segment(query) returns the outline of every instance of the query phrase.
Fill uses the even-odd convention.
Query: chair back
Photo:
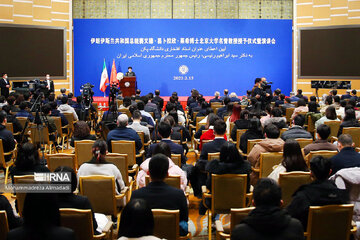
[[[54,123],[56,127],[57,136],[61,138],[63,137],[62,130],[61,117],[51,117],[54,121]]]
[[[69,154],[60,153],[56,154],[51,154],[47,155],[47,161],[48,169],[52,172],[54,172],[55,169],[60,166],[67,166],[71,168],[76,172],[76,166],[75,155],[73,154]]]
[[[5,161],[4,153],[3,142],[2,144],[2,139],[0,139],[0,167],[4,168],[5,169],[7,165]]]
[[[214,153],[208,153],[208,161],[211,161],[215,159],[220,159],[220,152],[216,152]]]
[[[87,210],[81,209],[65,208],[61,208],[60,211],[60,218],[61,226],[64,227],[72,229],[74,232],[77,240],[88,240],[93,239],[94,232],[93,229],[93,224],[92,213],[90,209],[85,209]]]
[[[293,113],[295,108],[286,108],[286,111],[285,109],[287,123],[290,123],[291,121],[291,117]]]
[[[211,190],[212,194],[211,209],[213,214],[220,213],[229,213],[231,208],[244,208],[246,205],[247,178],[247,174],[221,174],[223,175],[212,174],[212,188]]]
[[[115,188],[115,180],[113,176],[93,175],[89,176],[79,176],[80,192],[82,196],[87,196],[91,203],[94,212],[101,213],[107,215],[111,215],[116,216],[117,212],[116,200],[115,195],[116,195]]]
[[[14,133],[13,128],[13,123],[7,122],[5,125],[6,129],[12,132],[13,133]]]
[[[352,223],[353,210],[354,204],[345,204],[343,205],[338,205],[316,206],[310,206],[309,211],[308,217],[307,232],[307,240],[324,239],[329,240],[350,239],[351,221]]]
[[[152,209],[153,214],[154,218],[154,233],[153,235],[159,238],[164,239],[171,239],[178,240],[180,236],[179,231],[179,223],[180,215],[179,210],[174,210],[156,209]]]
[[[112,148],[112,152],[114,153],[127,154],[128,158],[128,162],[129,166],[132,166],[136,164],[136,156],[135,141],[118,140],[116,141],[111,141]]]
[[[166,177],[164,181],[167,185],[174,187],[178,189],[181,189],[181,179],[179,175],[171,175],[167,177]],[[147,186],[151,181],[151,180],[150,176],[146,175],[145,178],[145,185]]]
[[[224,116],[224,122],[228,122],[227,121],[230,116]]]
[[[239,150],[240,148],[240,142],[241,136],[248,130],[246,129],[237,129],[236,136],[236,146]]]
[[[130,118],[132,116],[129,110],[130,109],[123,108],[125,109],[119,109],[119,112],[123,113],[121,114],[125,114]]]
[[[330,158],[338,154],[338,152],[336,151],[320,150],[322,151],[310,151],[310,152],[305,158],[307,164],[309,168],[310,164],[310,160],[315,157],[318,156],[323,156],[325,158]]]
[[[325,121],[324,124],[330,127],[331,131],[330,136],[329,134],[329,138],[333,137],[337,137],[338,136],[338,132],[340,127],[341,121],[337,121],[333,120],[334,121]]]
[[[109,162],[113,163],[119,170],[126,186],[129,186],[130,182],[129,184],[128,166],[128,158],[126,154],[112,153],[108,153],[105,158],[106,161]]]
[[[78,168],[85,162],[90,161],[93,156],[92,151],[92,147],[95,142],[96,141],[90,140],[82,140],[80,141],[75,141],[75,149],[76,167]]]
[[[5,240],[9,231],[8,221],[7,219],[7,215],[5,210],[1,210],[0,213],[0,238],[1,240]]]
[[[171,154],[171,159],[175,164],[181,168],[181,154]]]
[[[35,124],[31,124],[30,131],[31,129],[31,132],[30,137],[33,144],[42,144],[42,143],[46,144],[50,144],[49,138],[49,134],[48,127],[46,126],[44,126],[41,128],[39,130]]]
[[[347,128],[343,128],[343,134],[350,134],[352,137],[353,141],[355,145],[355,147],[360,147],[360,127],[345,127]]]
[[[294,139],[299,143],[301,149],[302,148],[303,148],[308,145],[312,143],[313,143],[313,139],[311,138],[312,139],[300,138],[296,138],[298,139]]]
[[[22,127],[23,129],[27,120],[27,117],[16,117],[16,118],[19,122]]]
[[[246,208],[231,208],[231,213],[230,230],[231,233],[235,226],[241,223],[243,219],[247,217],[250,212],[254,209],[256,208],[254,207],[250,207]]]
[[[144,145],[145,141],[144,143],[145,135],[143,131],[136,131],[141,140],[142,144],[142,146],[140,150],[140,151],[144,150]]]
[[[280,173],[279,180],[279,184],[282,190],[282,199],[284,203],[283,206],[285,207],[291,202],[292,198],[292,196],[299,187],[305,184],[307,184],[311,182],[311,177],[309,172],[288,172],[284,173]]]
[[[196,132],[202,127],[200,126],[204,126],[207,124],[205,123],[200,123],[200,121],[198,122],[196,122]]]
[[[267,153],[261,153],[260,158],[259,174],[259,178],[263,178],[268,177],[273,170],[274,165],[278,165],[282,162],[283,158],[283,152],[269,152]]]
[[[247,153],[249,154],[254,146],[259,142],[263,140],[264,139],[249,139],[247,143]]]
[[[310,114],[306,117],[308,118],[307,121],[308,125],[307,123],[308,127],[307,125],[307,131],[311,133],[314,133],[316,129],[315,128],[315,123],[312,119],[312,116]]]
[[[74,132],[74,117],[73,113],[63,113],[66,118],[68,122],[68,124],[69,134]]]
[[[123,104],[123,100],[116,99],[115,101],[116,101],[117,108],[118,108]]]
[[[14,183],[17,184],[32,184],[35,182],[34,177],[34,175],[25,175],[21,176],[14,176]],[[18,213],[21,217],[22,215],[22,214],[26,193],[24,192],[17,192],[16,194]]]
[[[280,131],[280,138],[284,132],[288,130],[288,128],[281,128]]]

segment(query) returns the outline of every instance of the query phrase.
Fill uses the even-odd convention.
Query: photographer
[[[262,106],[262,109],[264,109],[267,104],[271,102],[272,96],[272,92],[270,83],[266,82],[266,78],[256,78],[254,87],[253,87],[251,96],[256,98],[257,100],[261,102]]]

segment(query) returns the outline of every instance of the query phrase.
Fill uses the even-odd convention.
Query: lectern
[[[123,95],[123,97],[130,97],[136,93],[137,85],[136,77],[134,76],[124,76],[124,77],[120,82],[120,90],[122,91]]]

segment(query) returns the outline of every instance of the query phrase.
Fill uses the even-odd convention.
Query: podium
[[[120,90],[122,91],[123,95],[123,97],[130,97],[136,93],[137,85],[136,76],[124,76],[124,77],[120,82]]]

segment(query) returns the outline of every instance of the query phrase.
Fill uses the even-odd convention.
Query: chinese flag
[[[117,72],[115,64],[115,60],[113,60],[113,62],[111,72],[110,81],[110,85],[114,84],[114,83],[118,85],[118,81],[116,77],[117,76]]]

